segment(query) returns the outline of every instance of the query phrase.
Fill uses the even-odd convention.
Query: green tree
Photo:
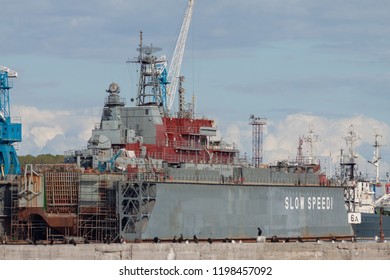
[[[64,162],[64,155],[59,155],[43,154],[39,154],[41,155],[34,156],[30,155],[20,156],[19,157],[20,166],[23,168],[26,164],[59,164]]]

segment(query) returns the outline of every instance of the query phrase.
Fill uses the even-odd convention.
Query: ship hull
[[[270,237],[275,235],[279,237],[322,237],[353,236],[353,230],[347,219],[347,212],[344,201],[343,188],[275,185],[248,185],[156,182],[155,187],[155,200],[146,222],[139,225],[140,231],[138,235],[128,234],[125,229],[121,233],[125,239],[152,239],[156,237],[163,239],[170,239],[181,234],[186,238],[191,238],[195,235],[201,239],[222,239],[226,238],[235,239],[247,239],[256,238],[258,226],[262,229],[263,235]]]
[[[361,213],[361,224],[354,224],[353,227],[357,238],[372,239],[376,237],[380,238],[380,215],[375,213]],[[384,215],[382,217],[382,227],[383,233],[385,238],[390,236],[390,216]]]

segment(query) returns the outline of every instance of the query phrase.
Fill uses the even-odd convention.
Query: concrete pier
[[[318,243],[314,242],[306,243],[211,243],[213,244],[203,243],[195,244],[161,243],[157,244],[145,243],[117,244],[78,244],[75,246],[70,244],[58,245],[0,245],[0,260],[165,260],[169,259],[174,260],[291,260],[390,260],[390,243],[362,242],[355,243],[349,242],[344,243],[340,242],[335,243],[327,242]]]

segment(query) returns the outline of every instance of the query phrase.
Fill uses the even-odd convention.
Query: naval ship
[[[167,70],[167,61],[164,55],[157,58],[156,53],[161,50],[151,45],[144,45],[141,32],[137,57],[129,62],[139,64],[139,78],[136,98],[131,100],[133,106],[127,106],[118,84],[112,82],[107,90],[100,122],[94,127],[86,148],[65,152],[65,163],[54,165],[27,165],[18,179],[18,184],[9,186],[2,192],[6,207],[0,228],[7,240],[34,242],[38,240],[57,242],[64,240],[91,242],[138,242],[154,240],[168,241],[195,237],[199,240],[255,240],[259,235],[281,239],[350,238],[355,234],[347,218],[348,210],[345,194],[349,187],[328,178],[322,173],[320,164],[314,160],[276,161],[272,164],[263,164],[257,155],[252,163],[240,157],[238,148],[217,138],[217,128],[213,120],[196,116],[193,103],[186,104],[183,80],[178,71]],[[176,91],[178,95],[178,112],[172,113],[172,104]],[[184,36],[179,36],[177,45],[182,47],[178,52],[182,57]],[[188,30],[190,13],[188,8],[183,26]],[[193,4],[193,0],[189,0],[189,9]],[[260,119],[257,125],[264,124]]]
[[[67,152],[64,165],[26,165],[17,192],[13,192],[9,231],[13,240],[57,240],[69,237],[96,242],[161,240],[171,240],[175,237],[191,238],[195,236],[200,240],[252,240],[260,234],[267,237],[289,238],[348,238],[354,235],[352,227],[348,222],[344,186],[329,179],[322,173],[319,163],[300,161],[296,162],[278,161],[274,164],[253,164],[240,158],[238,149],[233,145],[217,139],[217,129],[213,120],[196,117],[192,106],[183,104],[185,90],[180,78],[178,87],[179,99],[179,111],[174,115],[167,110],[164,92],[165,57],[155,57],[156,47],[143,45],[141,35],[138,57],[131,62],[139,63],[139,84],[134,106],[126,106],[125,98],[121,97],[119,84],[111,83],[107,91],[100,123],[95,126],[86,148]]]

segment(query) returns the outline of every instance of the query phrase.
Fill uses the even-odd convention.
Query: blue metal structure
[[[0,162],[1,174],[2,178],[10,174],[20,174],[21,171],[19,162],[13,143],[22,141],[22,128],[21,123],[12,123],[10,113],[9,91],[12,87],[12,83],[9,82],[9,78],[17,77],[17,73],[5,67],[0,67]]]
[[[169,83],[167,79],[168,75],[167,70],[164,66],[164,69],[160,75],[159,76],[159,83],[160,85],[162,98],[164,109],[167,113],[168,108],[167,99],[167,86]]]

